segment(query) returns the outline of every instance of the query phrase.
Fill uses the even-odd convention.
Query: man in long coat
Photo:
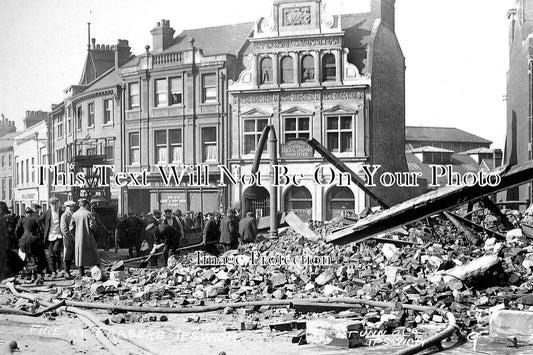
[[[86,266],[100,265],[100,257],[98,251],[97,244],[93,232],[96,223],[93,215],[88,209],[89,203],[87,199],[80,199],[78,202],[80,208],[72,216],[69,229],[75,235],[75,262],[80,271],[80,276],[84,276]]]
[[[63,204],[66,207],[66,211],[62,214],[60,222],[60,226],[61,232],[63,236],[63,242],[64,250],[63,257],[65,264],[65,272],[67,278],[72,278],[71,271],[72,262],[74,261],[75,249],[74,251],[75,240],[74,236],[69,229],[72,216],[75,210],[76,204],[74,201],[67,201]]]
[[[255,218],[252,212],[247,212],[246,217],[242,219],[239,223],[239,228],[240,240],[242,244],[255,242],[257,234],[257,223]]]
[[[238,222],[235,216],[235,210],[231,209],[228,209],[226,217],[221,221],[220,230],[220,242],[224,247],[224,251],[228,251],[230,249],[236,249],[238,245],[239,232],[238,231]]]

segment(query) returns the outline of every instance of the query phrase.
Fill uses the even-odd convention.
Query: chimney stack
[[[131,51],[130,53],[131,48],[129,44],[128,40],[126,40],[118,39],[117,42],[116,46],[112,46],[115,53],[115,69],[117,69],[123,65],[128,61],[131,56]]]
[[[151,32],[153,39],[153,53],[159,53],[163,51],[167,48],[171,46],[173,42],[173,38],[175,31],[170,25],[170,21],[162,19],[161,22],[157,22],[155,28]]]

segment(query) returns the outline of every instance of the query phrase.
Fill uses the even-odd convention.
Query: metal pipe
[[[278,199],[278,189],[275,185],[274,176],[274,166],[278,164],[277,153],[277,139],[274,127],[272,124],[269,134],[269,154],[271,167],[270,176],[270,225],[269,236],[274,238],[278,236],[277,223]]]
[[[445,315],[448,320],[448,326],[444,330],[425,340],[418,344],[398,352],[394,355],[410,355],[415,354],[424,350],[434,345],[438,346],[440,351],[442,349],[441,342],[445,339],[449,337],[455,332],[459,332],[459,328],[456,324],[456,320],[452,312],[446,312]]]

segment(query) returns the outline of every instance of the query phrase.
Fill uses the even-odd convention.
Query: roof
[[[175,52],[189,50],[191,49],[190,39],[194,38],[196,48],[203,51],[204,55],[208,56],[225,54],[229,54],[237,56],[247,40],[253,32],[254,22],[248,22],[244,23],[185,30],[174,38],[174,43],[162,52]]]
[[[483,147],[481,147],[479,148],[472,149],[464,152],[462,152],[458,154],[464,155],[483,154],[493,154],[495,150]]]
[[[478,172],[481,168],[473,158],[467,155],[452,154],[452,168],[453,172],[458,172],[461,176],[468,172]],[[429,185],[431,181],[432,173],[430,165],[439,165],[433,163],[431,164],[427,163],[423,163],[413,154],[407,153],[406,156],[407,164],[410,172],[422,172],[422,178],[427,179]],[[442,185],[445,185],[447,182],[447,176],[437,176],[437,182]]]
[[[408,126],[406,126],[406,142],[412,141],[435,142],[453,142],[476,143],[491,144],[493,142],[457,128],[449,127]]]
[[[454,153],[454,151],[436,147],[430,146],[425,146],[407,151],[406,153],[412,153],[410,154],[419,153]]]
[[[95,80],[99,77],[104,73],[114,66],[115,62],[114,56],[114,52],[110,50],[88,50],[84,67],[81,78],[79,84],[88,84]]]

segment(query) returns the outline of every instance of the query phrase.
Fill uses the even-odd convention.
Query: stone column
[[[279,70],[279,55],[276,53],[271,55],[272,60],[273,80],[273,85],[278,86],[280,85],[280,81],[279,79],[280,75]]]
[[[300,84],[301,83],[300,66],[300,56],[298,52],[294,52],[291,56],[293,59],[294,80],[295,85],[296,84]]]
[[[314,51],[313,55],[314,57],[315,77],[314,81],[316,85],[320,85],[321,81],[322,72],[321,67],[321,62],[320,58],[321,54],[320,51]]]
[[[334,51],[336,70],[336,81],[337,83],[341,83],[342,81],[342,65],[341,61],[342,59],[341,52],[340,50],[336,50]]]

